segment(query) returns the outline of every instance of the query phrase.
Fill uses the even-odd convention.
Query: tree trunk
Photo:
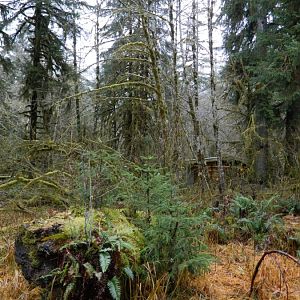
[[[96,7],[96,17],[95,40],[96,46],[95,44],[96,60],[96,89],[100,89],[100,35],[99,37],[100,33],[99,34],[100,28],[99,24],[100,14],[100,8],[99,1],[97,0]],[[99,113],[100,106],[98,102],[99,100],[97,96],[96,95],[94,110],[94,127],[93,132],[95,136],[97,133],[98,124],[99,116],[100,111]]]
[[[40,299],[67,299],[71,300],[84,299],[91,299],[95,300],[112,299],[108,287],[108,282],[121,274],[124,264],[121,258],[123,254],[133,259],[132,262],[139,259],[140,247],[143,240],[137,237],[139,233],[137,228],[129,222],[124,215],[116,210],[105,210],[100,212],[101,220],[95,215],[95,219],[88,224],[90,231],[86,233],[86,224],[88,220],[82,216],[75,216],[68,212],[59,213],[48,219],[27,224],[20,228],[15,241],[15,260],[21,268],[25,279],[34,285],[44,288],[44,293]],[[127,234],[125,239],[129,239],[133,250],[126,249],[126,253],[114,243],[103,237],[109,237],[109,233],[98,226],[100,221],[110,225],[116,235],[121,239],[125,238],[119,228],[129,228],[134,234],[132,238]],[[104,253],[109,259],[105,268],[99,258]]]
[[[165,167],[167,165],[168,149],[169,144],[168,140],[167,121],[167,109],[164,97],[161,77],[161,72],[159,63],[158,58],[158,51],[155,39],[150,33],[149,23],[149,19],[147,15],[142,14],[141,19],[142,23],[142,27],[146,42],[149,53],[150,62],[151,70],[153,75],[155,88],[157,108],[159,118],[158,122],[159,126],[159,132],[161,136],[160,140],[162,145],[162,155],[161,155],[163,159],[162,163]]]
[[[215,4],[214,0],[208,0],[208,25],[209,43],[210,65],[210,95],[212,108],[213,122],[213,130],[215,142],[215,148],[217,157],[218,171],[218,185],[221,201],[224,197],[225,187],[225,178],[224,171],[222,163],[221,148],[219,137],[219,123],[217,111],[216,96],[215,70],[214,63],[213,40],[213,26],[214,4]]]
[[[295,99],[289,106],[287,111],[286,120],[286,141],[287,157],[288,165],[286,171],[289,172],[296,169],[299,169],[300,157],[300,99]]]
[[[256,129],[257,138],[254,146],[255,148],[254,166],[256,181],[262,185],[266,184],[267,179],[268,175],[268,157],[269,155],[268,150],[269,146],[268,139],[268,128],[264,108],[266,104],[263,102],[266,101],[263,95],[257,95],[256,97],[254,109],[254,118]],[[258,34],[265,31],[266,18],[259,18],[257,21],[257,30]],[[261,55],[263,56],[265,49],[261,48]]]
[[[180,45],[180,49],[182,58],[183,74],[183,97],[185,97],[185,101],[188,103],[189,109],[188,114],[190,115],[192,124],[193,131],[192,144],[191,150],[192,150],[194,158],[197,159],[197,154],[198,150],[197,150],[200,144],[200,132],[198,116],[196,113],[192,95],[189,91],[189,80],[187,74],[187,69],[186,65],[187,57],[187,51],[184,50],[183,43],[182,23],[181,18],[181,1],[179,0],[178,8],[179,10],[179,25]]]
[[[78,140],[81,140],[82,136],[81,129],[81,125],[80,106],[80,102],[78,94],[79,94],[79,78],[78,74],[77,53],[77,38],[76,33],[77,29],[76,22],[76,13],[75,8],[74,6],[73,13],[73,58],[74,78],[74,88],[75,100],[76,120],[77,130]]]
[[[266,183],[268,174],[268,131],[267,122],[263,112],[260,106],[256,103],[254,114],[257,138],[254,146],[255,148],[254,166],[255,174],[255,178],[258,183],[263,185]]]
[[[33,50],[33,58],[32,56],[33,64],[33,70],[30,72],[37,72],[42,69],[40,68],[41,60],[41,41],[42,23],[42,19],[41,21],[42,16],[41,5],[37,3],[34,16],[35,27],[34,31]],[[30,140],[37,140],[38,106],[40,100],[38,90],[40,88],[41,82],[40,84],[39,74],[35,74],[32,79],[35,78],[36,82],[34,83],[35,87],[32,92],[31,98],[30,109],[30,126],[29,131]]]
[[[200,118],[199,114],[200,110],[199,103],[199,66],[198,68],[199,62],[199,49],[198,45],[199,41],[198,26],[199,28],[198,19],[198,6],[195,0],[193,0],[192,9],[192,49],[193,69],[192,73],[193,89],[193,98],[195,119],[194,120],[194,149],[196,158],[199,162],[204,164],[204,153],[205,151],[203,143],[201,143],[201,134],[203,137],[202,129],[199,118]],[[191,108],[191,103],[190,106]]]
[[[192,77],[193,85],[193,97],[189,101],[190,110],[192,114],[192,119],[194,119],[193,124],[194,122],[194,149],[196,160],[201,152],[200,145],[201,141],[200,140],[200,132],[199,109],[199,85],[198,78],[199,80],[198,63],[198,27],[197,16],[198,14],[197,9],[196,2],[197,1],[193,0],[192,7],[192,49],[193,69],[192,73],[193,73]]]
[[[38,109],[38,96],[36,91],[33,91],[33,95],[31,96],[30,111],[30,130],[29,134],[30,136],[30,140],[36,140],[37,138],[37,125],[38,113],[37,115]]]
[[[170,32],[172,52],[172,68],[173,76],[172,81],[173,111],[173,121],[174,127],[172,131],[173,139],[174,143],[172,151],[172,159],[175,165],[178,161],[180,150],[180,122],[181,124],[180,110],[179,84],[177,68],[177,27],[174,21],[174,0],[169,0],[169,16]]]

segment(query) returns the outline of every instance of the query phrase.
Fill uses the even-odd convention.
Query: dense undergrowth
[[[46,218],[60,211],[72,209],[74,213],[84,217],[84,234],[80,239],[85,243],[84,247],[97,246],[93,224],[95,212],[113,208],[138,229],[142,236],[143,244],[138,254],[139,259],[128,261],[124,266],[125,277],[113,277],[107,286],[113,299],[192,299],[195,289],[187,283],[194,278],[204,278],[219,262],[216,245],[229,245],[233,243],[247,247],[251,246],[254,251],[263,251],[269,249],[280,249],[296,257],[300,257],[300,228],[287,226],[285,216],[299,215],[300,211],[298,195],[292,190],[288,193],[281,193],[279,189],[262,190],[255,199],[246,194],[242,195],[239,191],[229,191],[223,204],[217,208],[213,207],[214,199],[217,195],[212,193],[200,192],[197,186],[189,189],[182,181],[184,177],[184,172],[179,179],[156,164],[153,157],[142,158],[138,163],[129,162],[119,153],[100,143],[90,142],[85,145],[77,144],[60,145],[52,143],[38,142],[31,144],[21,144],[23,155],[2,166],[1,172],[13,175],[0,185],[2,211],[16,210],[25,215],[28,220],[40,217]],[[99,244],[100,262],[84,261],[83,267],[74,264],[71,256],[62,269],[56,273],[65,287],[65,295],[66,299],[80,287],[80,281],[72,280],[72,276],[100,278],[107,270],[113,258],[113,250],[122,253],[122,246],[117,234],[113,232],[106,236],[107,242]],[[11,256],[12,240],[7,234],[14,224],[9,223],[1,227],[1,236],[8,246],[1,249],[1,264],[6,264],[9,258],[12,270],[17,270]],[[75,248],[74,244],[66,244],[61,248],[68,249]],[[15,299],[9,293],[5,299]],[[16,224],[20,225],[24,218],[20,218]],[[204,298],[207,293],[198,291]],[[34,299],[28,291],[28,299]],[[26,282],[22,288],[26,292]],[[1,274],[2,286],[4,276]],[[126,250],[130,250],[129,242]]]

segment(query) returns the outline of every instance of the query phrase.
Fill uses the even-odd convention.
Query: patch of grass
[[[40,299],[40,289],[30,286],[24,278],[21,272],[17,267],[14,258],[14,250],[13,241],[7,240],[5,245],[2,244],[3,239],[1,237],[1,244],[3,248],[0,250],[4,250],[6,252],[6,256],[1,255],[0,272],[0,299],[13,299],[36,300]]]
[[[0,225],[1,223],[0,232],[0,299],[11,300],[17,299],[28,300],[36,300],[41,299],[40,295],[41,291],[39,288],[31,286],[24,278],[21,271],[16,264],[14,256],[14,241],[19,228],[23,223],[31,221],[35,218],[44,216],[47,217],[51,211],[44,207],[43,209],[37,209],[31,214],[17,210],[10,206],[6,207],[3,207],[0,213]]]
[[[15,233],[19,225],[24,222],[28,220],[28,216],[21,213],[13,212],[6,211],[6,213],[0,212],[0,223],[4,225],[0,231],[0,299],[33,299],[40,299],[39,289],[31,287],[23,277],[21,272],[18,268],[15,262],[14,255],[14,241]]]

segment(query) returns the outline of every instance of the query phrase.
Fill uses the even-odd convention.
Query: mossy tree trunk
[[[287,169],[287,173],[294,170],[299,169],[300,161],[300,99],[295,99],[289,106],[287,111],[286,120],[286,140],[287,158],[288,164]]]

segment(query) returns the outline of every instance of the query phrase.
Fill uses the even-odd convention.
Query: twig
[[[34,213],[34,212],[22,206],[18,203],[15,203],[16,207],[21,211],[28,214],[33,215]]]
[[[294,262],[299,266],[300,266],[300,260],[299,260],[287,253],[279,250],[271,250],[264,252],[264,253],[258,262],[255,268],[255,270],[252,277],[250,289],[249,294],[249,299],[251,296],[253,291],[255,279],[258,273],[260,266],[262,263],[264,259],[267,255],[274,254],[274,253],[277,254],[284,256],[290,259]]]
[[[282,282],[285,285],[286,289],[286,300],[289,300],[289,294],[288,285],[285,274],[285,270],[282,270],[282,269],[279,262],[278,261],[276,257],[273,258],[273,259],[279,270],[280,276],[280,293],[282,289]]]

